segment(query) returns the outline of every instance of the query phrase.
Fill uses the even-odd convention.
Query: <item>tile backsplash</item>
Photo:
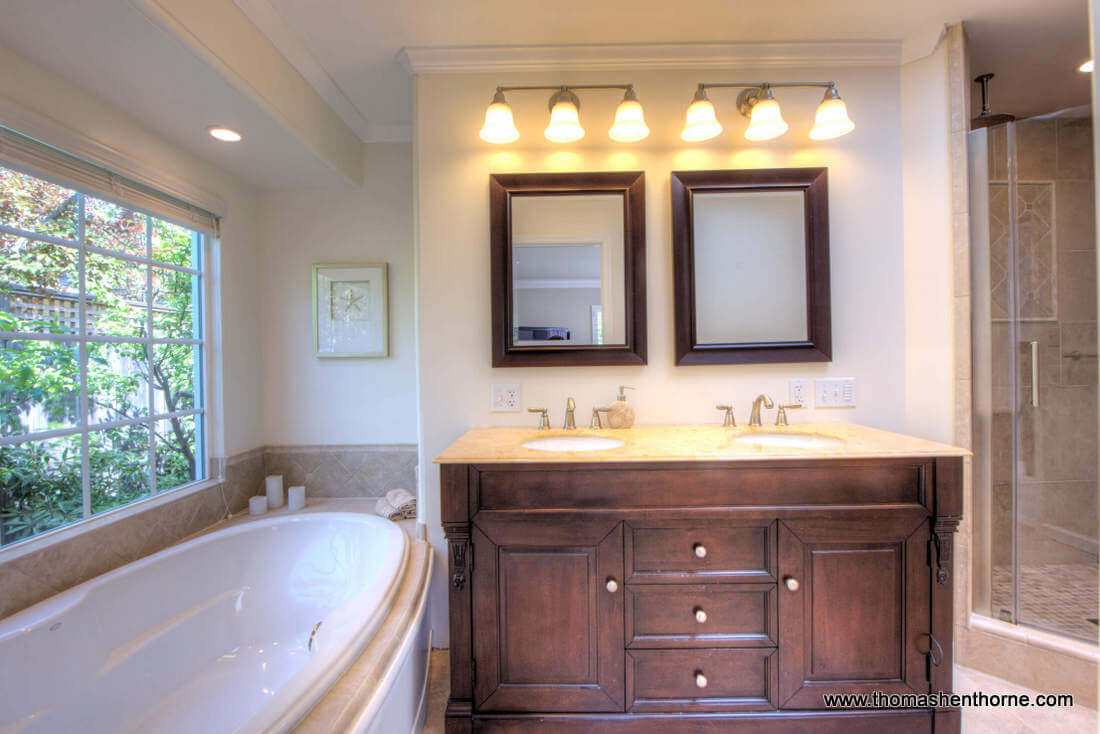
[[[224,480],[202,490],[156,506],[7,561],[0,557],[0,619],[85,581],[173,545],[246,508],[250,496],[262,493],[266,474],[283,473],[285,486],[305,483],[308,495],[320,497],[379,497],[391,488],[404,487],[415,493],[417,453],[416,445],[386,446],[321,446],[261,447],[225,459]]]

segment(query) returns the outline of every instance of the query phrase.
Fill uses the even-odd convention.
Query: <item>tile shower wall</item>
[[[1097,360],[1095,216],[1093,203],[1092,126],[1088,118],[1029,119],[1016,124],[1017,187],[1016,208],[1019,325],[1015,349],[1011,343],[1008,171],[1005,128],[990,131],[990,213],[993,376],[993,615],[1012,607],[1011,540],[1013,535],[1012,472],[1018,471],[1017,543],[1020,572],[1018,579],[1022,619],[1094,639],[1097,629],[1087,618],[1096,616],[1094,602],[1087,615],[1072,611],[1063,616],[1052,596],[1068,577],[1087,579],[1093,603],[1096,595],[1097,443]],[[1039,344],[1039,408],[1030,407],[1032,380],[1029,341]],[[1019,460],[1012,464],[1012,401],[1018,401]],[[1016,358],[1018,388],[1013,396],[1009,354]]]
[[[257,449],[230,458],[226,463],[224,481],[170,502],[153,507],[33,552],[0,563],[0,619],[90,579],[168,547],[224,519],[228,514],[238,512],[247,507],[247,499],[263,481],[263,449]]]

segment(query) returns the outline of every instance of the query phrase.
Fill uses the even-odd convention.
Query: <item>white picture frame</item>
[[[318,358],[388,358],[388,263],[365,263],[361,264],[313,264],[312,302],[314,335],[314,356]]]

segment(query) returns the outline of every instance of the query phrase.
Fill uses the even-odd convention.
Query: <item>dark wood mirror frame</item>
[[[624,365],[645,365],[647,361],[646,330],[645,186],[643,172],[599,172],[582,173],[494,174],[490,176],[490,233],[491,253],[492,367]],[[582,193],[622,193],[624,202],[624,245],[625,343],[617,345],[553,346],[513,346],[511,336],[513,332],[511,299],[512,283],[511,198],[516,196],[584,194]]]
[[[678,365],[809,362],[831,362],[831,316],[828,242],[829,238],[827,181],[827,168],[773,169],[672,172],[671,179],[675,321],[675,344]],[[803,191],[805,205],[807,324],[808,339],[804,341],[704,344],[697,343],[694,276],[693,199],[694,193],[769,191]]]

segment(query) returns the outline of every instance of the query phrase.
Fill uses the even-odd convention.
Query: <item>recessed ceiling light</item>
[[[209,134],[217,140],[225,142],[237,142],[242,139],[242,135],[236,131],[227,127],[221,126],[214,126],[209,129]]]
[[[1094,59],[1089,59],[1083,63],[1079,66],[1078,71],[1088,73],[1094,72]]]

